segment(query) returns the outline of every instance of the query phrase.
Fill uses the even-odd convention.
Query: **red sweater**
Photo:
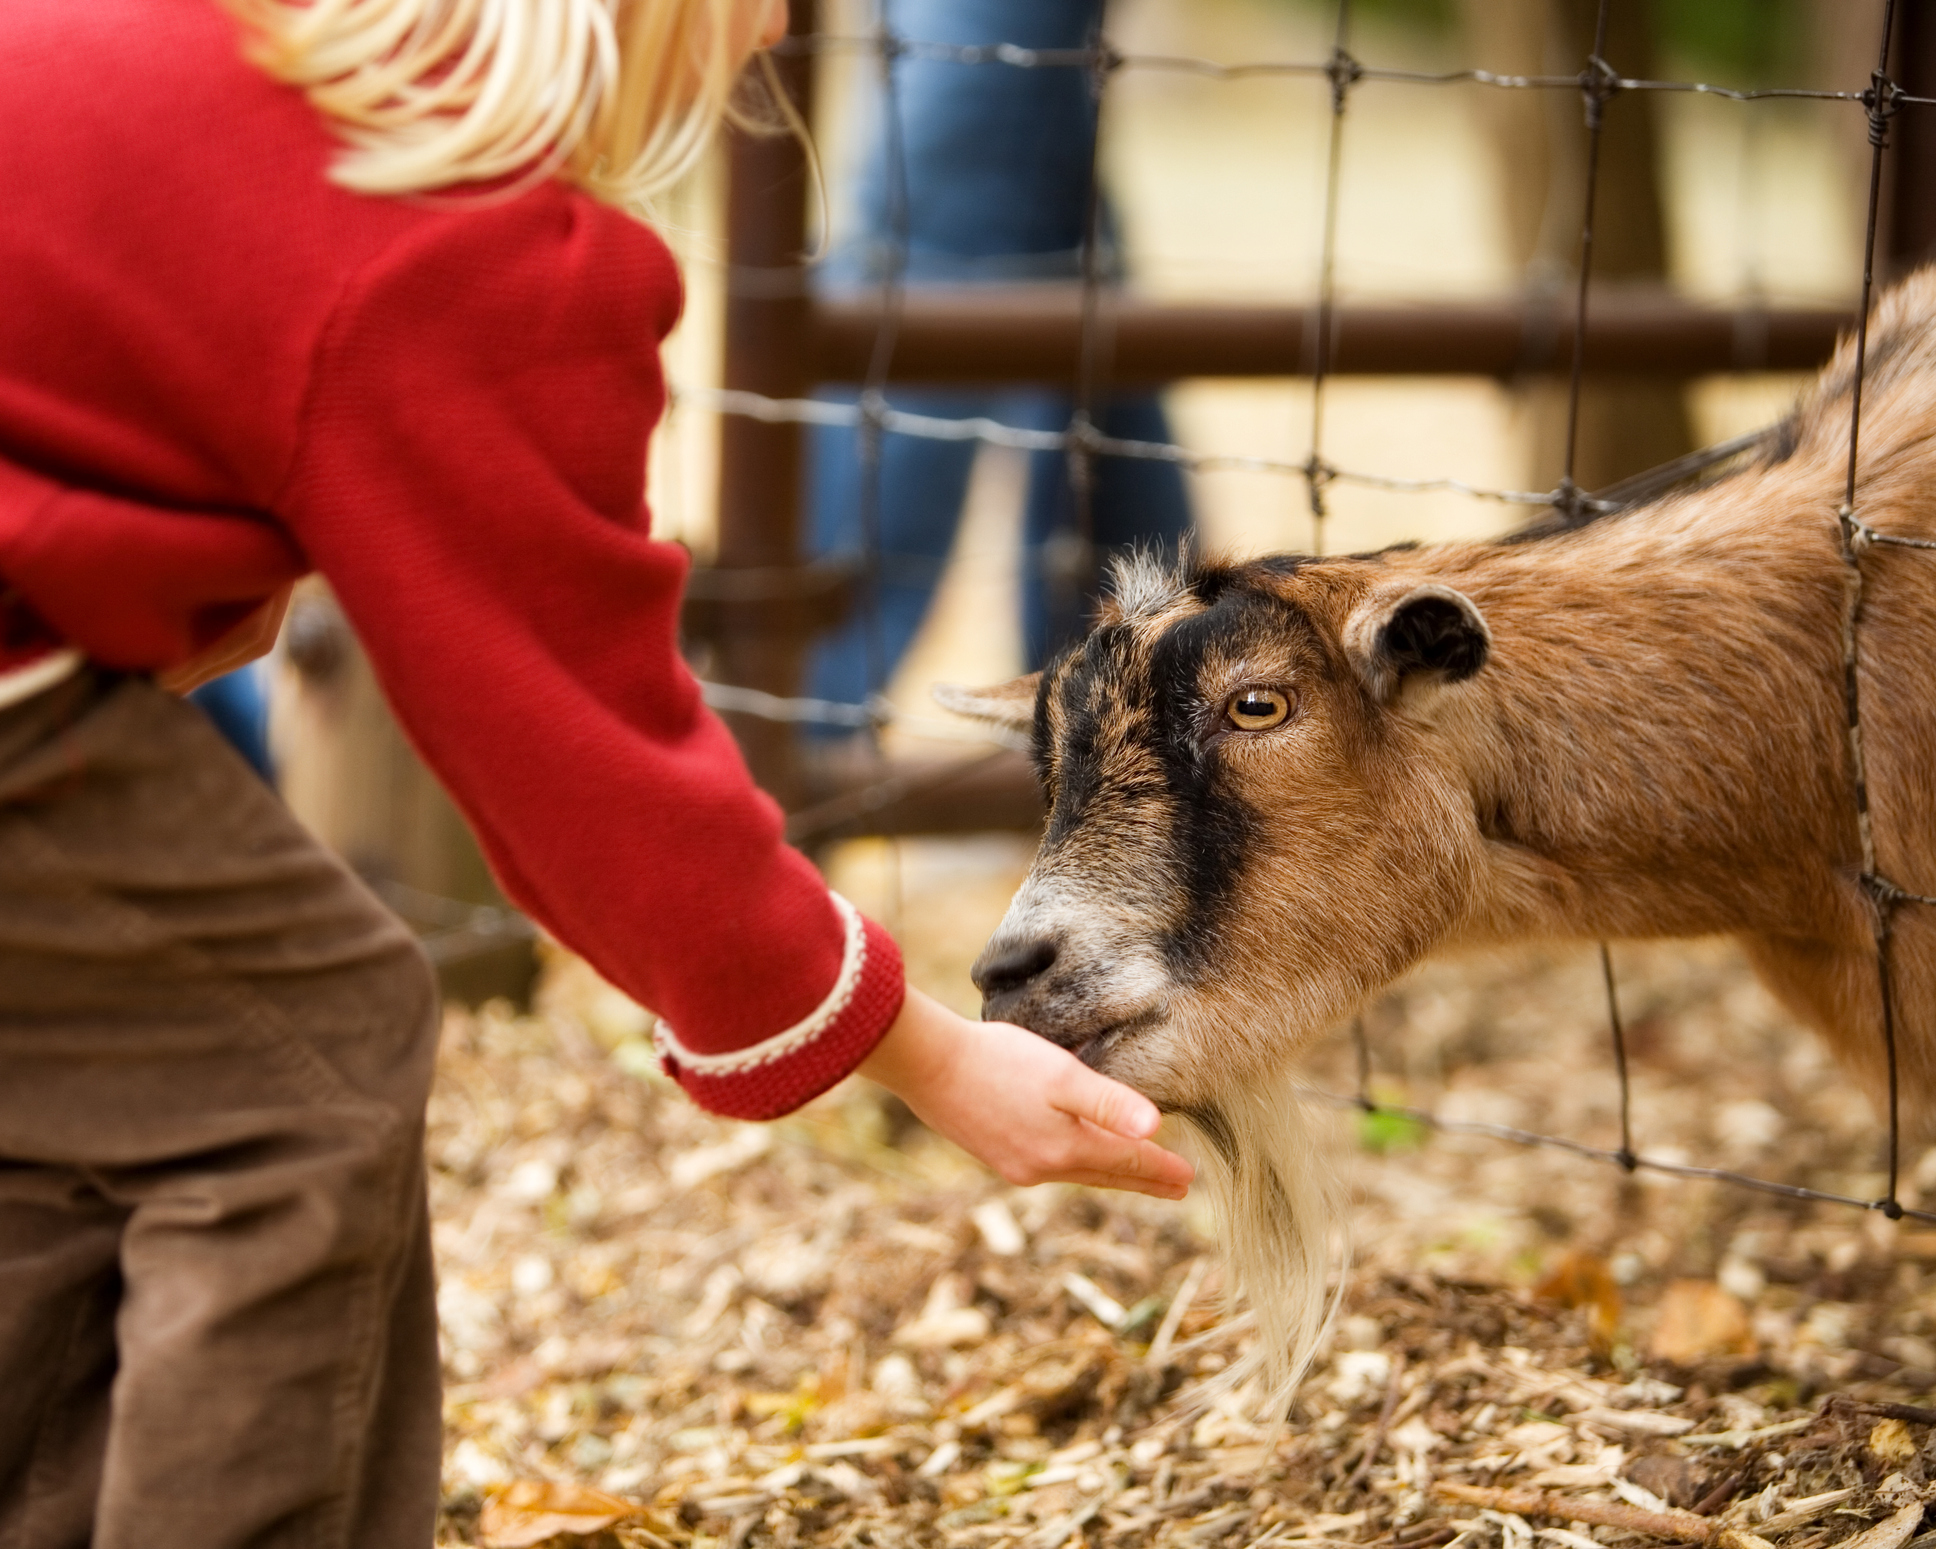
[[[360,197],[325,181],[333,143],[307,102],[242,60],[237,26],[210,0],[9,0],[0,36],[0,539],[0,583],[63,639],[108,667],[156,671],[185,662],[299,573],[323,572],[351,617],[405,729],[467,814],[509,896],[664,1020],[668,1066],[708,1108],[751,1118],[784,1113],[850,1072],[892,1020],[903,994],[899,956],[887,935],[834,900],[806,860],[783,844],[779,810],[752,785],[728,733],[705,709],[675,646],[684,553],[650,539],[642,498],[647,438],[665,400],[657,348],[680,312],[680,282],[667,248],[642,224],[555,183],[510,197]]]

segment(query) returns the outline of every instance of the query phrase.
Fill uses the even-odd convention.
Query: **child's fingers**
[[[1159,1185],[1184,1189],[1194,1180],[1194,1166],[1187,1159],[1148,1140],[1134,1142],[1133,1152],[1125,1161],[1107,1168],[1112,1173],[1142,1178]]]
[[[1165,1182],[1123,1174],[1100,1172],[1078,1172],[1062,1178],[1058,1181],[1136,1193],[1151,1197],[1172,1200],[1181,1200],[1187,1196],[1187,1187],[1182,1184]]]
[[[1049,1097],[1053,1107],[1111,1133],[1140,1140],[1154,1134],[1161,1124],[1161,1115],[1155,1104],[1134,1089],[1094,1071],[1072,1058],[1067,1062]]]
[[[1148,1140],[1127,1141],[1119,1135],[1083,1123],[1074,1152],[1067,1156],[1057,1176],[1066,1181],[1085,1181],[1079,1174],[1105,1175],[1118,1179],[1133,1179],[1166,1189],[1185,1189],[1194,1178],[1194,1166],[1184,1158]]]
[[[1185,1159],[1149,1141],[1131,1139],[1049,1109],[1056,1122],[1045,1129],[1026,1123],[1014,1137],[1018,1144],[1002,1159],[989,1158],[1009,1182],[1028,1185],[1053,1181],[1087,1183],[1157,1194],[1161,1197],[1181,1197],[1194,1177],[1194,1167]]]

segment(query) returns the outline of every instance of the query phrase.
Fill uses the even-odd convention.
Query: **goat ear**
[[[1038,671],[986,689],[972,689],[956,685],[936,684],[931,691],[932,698],[945,709],[964,716],[1006,727],[1027,730],[1033,727],[1038,685],[1041,676]]]
[[[1410,683],[1450,684],[1469,678],[1485,665],[1491,650],[1490,630],[1476,606],[1463,593],[1436,583],[1421,583],[1406,589],[1376,592],[1355,608],[1346,621],[1342,643],[1374,700],[1390,705]]]

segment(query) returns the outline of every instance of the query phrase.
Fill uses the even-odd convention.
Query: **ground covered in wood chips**
[[[1918,1531],[1936,1413],[1919,1407],[1936,1380],[1936,1230],[1702,1183],[1630,1177],[1599,1163],[1312,1104],[1352,1199],[1338,1332],[1279,1432],[1261,1426],[1239,1395],[1206,1402],[1205,1389],[1247,1337],[1221,1310],[1212,1225],[1200,1209],[1062,1187],[1011,1190],[921,1128],[890,1098],[854,1082],[772,1127],[736,1126],[701,1114],[652,1068],[646,1015],[561,958],[530,1013],[451,1012],[429,1135],[448,1390],[443,1544],[1026,1549],[1382,1544],[1500,1549],[1673,1541],[1784,1549],[1897,1549]],[[1877,1124],[1863,1100],[1721,945],[1615,948],[1634,1054],[1635,1142],[1642,1151],[1870,1197],[1881,1191]],[[1427,967],[1370,1010],[1374,1091],[1442,1114],[1614,1143],[1618,1120],[1595,953],[1570,950]],[[956,893],[1013,882],[938,845],[913,849],[897,887],[917,972],[956,973],[988,922],[923,941],[922,908]],[[1349,1091],[1357,1061],[1342,1037],[1310,1056],[1312,1083]],[[1936,1197],[1936,1155],[1910,1151],[1904,1198]]]

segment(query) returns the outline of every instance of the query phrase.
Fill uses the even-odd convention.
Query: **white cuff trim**
[[[65,680],[79,670],[85,662],[79,650],[68,648],[54,650],[24,666],[0,673],[0,710],[25,701]]]
[[[687,1049],[665,1021],[659,1021],[654,1040],[661,1054],[669,1056],[682,1068],[709,1076],[725,1076],[756,1068],[787,1056],[809,1045],[839,1018],[850,1002],[862,978],[866,957],[866,939],[863,919],[858,910],[837,892],[829,894],[843,923],[845,935],[841,968],[831,991],[818,1007],[799,1023],[745,1049],[710,1055]]]

